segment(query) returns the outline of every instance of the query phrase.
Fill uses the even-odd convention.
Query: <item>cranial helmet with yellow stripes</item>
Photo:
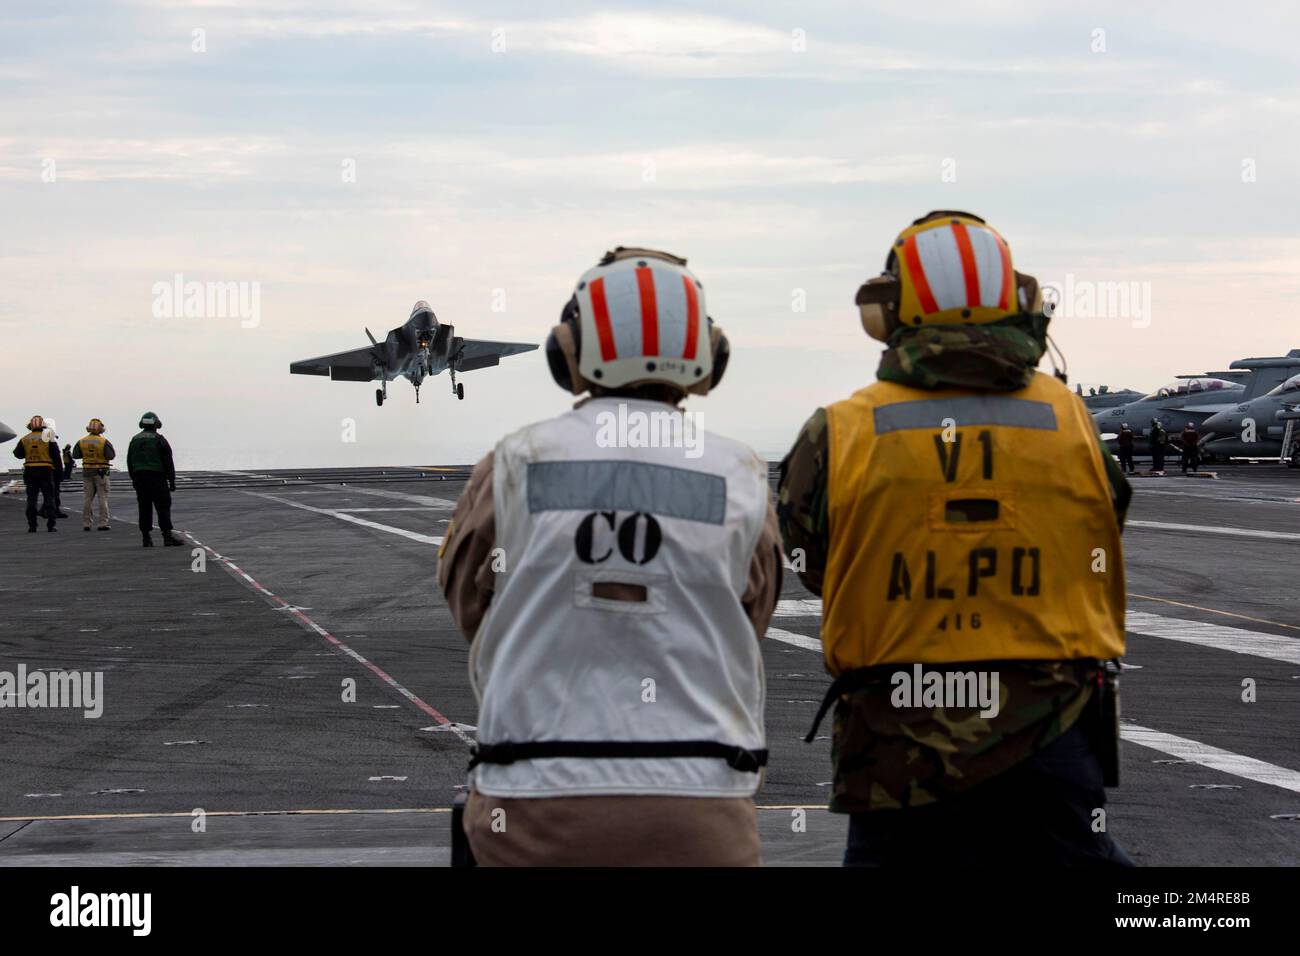
[[[898,235],[887,257],[884,274],[861,285],[855,299],[865,331],[874,338],[885,342],[901,326],[984,324],[1042,308],[1037,279],[1014,270],[1010,250],[1002,236],[977,215],[941,209],[916,220]]]
[[[88,434],[97,435],[102,434],[105,430],[105,426],[101,419],[96,418],[92,418],[88,423],[86,427]]]
[[[729,341],[707,314],[702,284],[686,266],[686,260],[663,251],[620,247],[610,251],[580,278],[546,344],[547,364],[557,384],[577,395],[594,387],[619,389],[651,384],[667,385],[680,393],[703,395],[720,383],[729,358]]]

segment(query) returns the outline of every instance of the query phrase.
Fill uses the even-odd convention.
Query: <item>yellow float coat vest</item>
[[[53,463],[50,456],[48,443],[43,439],[41,431],[34,431],[20,439],[25,451],[25,467],[52,467]]]
[[[924,391],[882,380],[827,408],[829,443],[828,510],[830,545],[823,585],[822,643],[831,674],[879,664],[1014,660],[1108,659],[1124,653],[1125,586],[1120,531],[1092,419],[1082,401],[1058,380],[1038,372],[1028,388],[1006,394],[958,389]]]
[[[109,467],[109,462],[105,455],[106,439],[102,436],[88,434],[79,441],[82,454],[83,469],[101,469]]]

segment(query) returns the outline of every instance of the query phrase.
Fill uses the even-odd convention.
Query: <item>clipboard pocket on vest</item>
[[[667,610],[667,595],[671,578],[665,574],[650,574],[633,570],[577,570],[574,575],[574,602],[576,607],[616,613],[648,615],[663,613]]]

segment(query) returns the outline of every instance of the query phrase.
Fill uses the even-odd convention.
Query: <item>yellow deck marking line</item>
[[[348,809],[301,809],[254,811],[207,811],[204,816],[217,817],[299,816],[304,815],[344,815],[437,814],[451,813],[451,807],[441,808]],[[192,811],[174,812],[152,812],[31,816],[12,816],[0,817],[0,822],[48,822],[55,821],[193,818]],[[829,810],[825,805],[774,805],[770,806],[757,806],[756,810]]]
[[[1137,593],[1129,591],[1129,596],[1141,599],[1155,601],[1185,608],[1194,609],[1210,613],[1242,619],[1258,623],[1263,623],[1273,626],[1296,630],[1300,630],[1300,626],[1286,624],[1236,613],[1213,609],[1193,604],[1175,601]]]
[[[300,809],[253,811],[205,811],[206,817],[325,815],[372,814],[428,814],[451,813],[451,807],[443,808],[352,809]],[[174,812],[151,812],[33,816],[14,816],[0,817],[0,822],[19,822],[139,819],[193,817],[193,811]]]

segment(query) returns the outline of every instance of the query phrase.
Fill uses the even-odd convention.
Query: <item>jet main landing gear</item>
[[[464,400],[464,388],[463,383],[456,383],[456,372],[454,364],[449,364],[448,369],[450,376],[451,384],[453,393],[457,396],[458,400]]]
[[[377,406],[382,407],[386,398],[386,380],[380,389],[376,389],[375,396]],[[417,395],[417,402],[418,400],[418,393]]]

